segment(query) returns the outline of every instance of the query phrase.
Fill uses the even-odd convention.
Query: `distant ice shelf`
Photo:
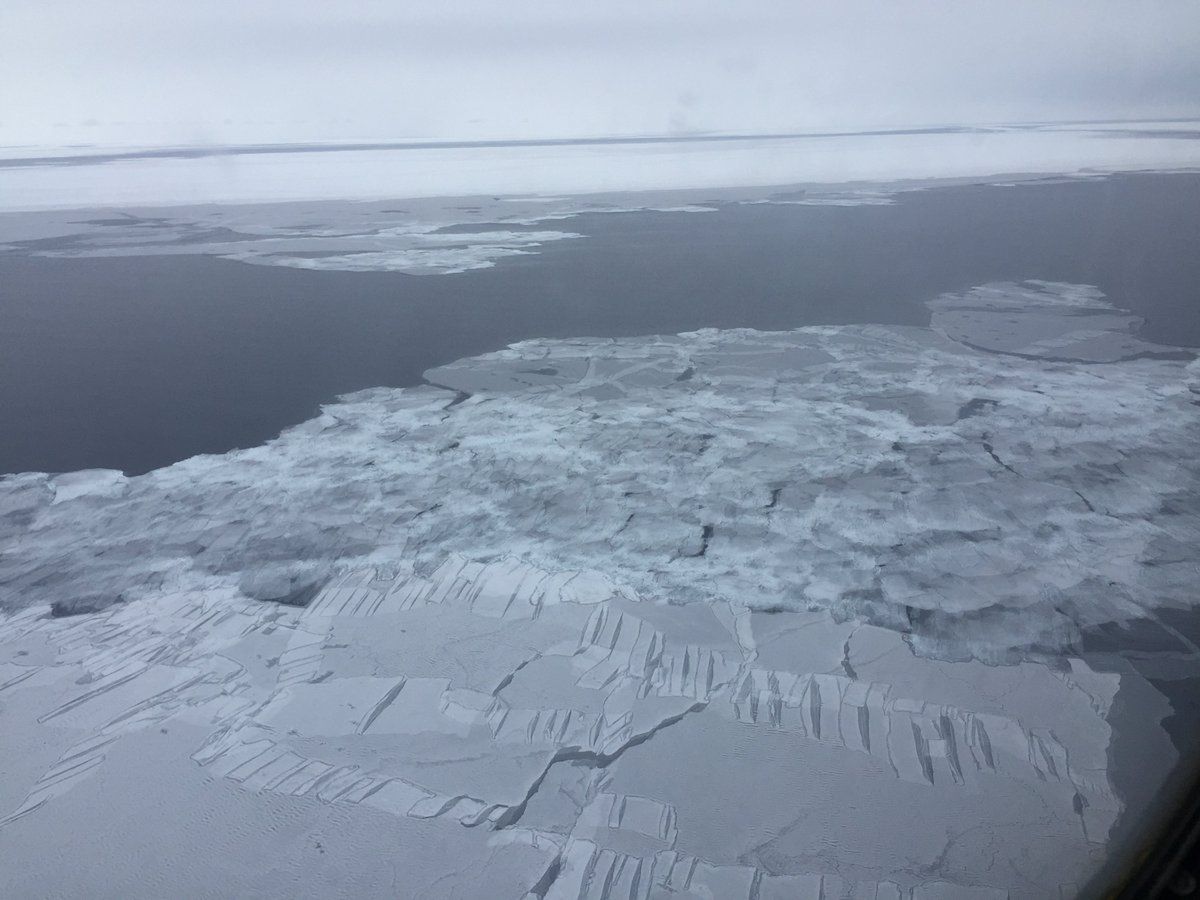
[[[107,153],[97,147],[94,158],[48,148],[42,151],[16,150],[0,154],[0,211],[219,203],[246,203],[335,199],[369,200],[477,195],[550,196],[626,191],[898,181],[937,178],[983,178],[1014,174],[1055,175],[1089,171],[1125,171],[1200,167],[1200,142],[1193,124],[1156,128],[1141,122],[1006,128],[946,127],[857,133],[660,138],[649,141],[427,143],[223,148],[160,148]]]
[[[1037,281],[989,284],[933,299],[933,327],[837,326],[773,333],[733,330],[615,340],[535,340],[429,371],[427,387],[359,391],[262,447],[194,458],[132,479],[107,471],[0,478],[0,688],[7,762],[0,775],[0,893],[80,893],[101,882],[128,896],[158,891],[322,896],[336,877],[368,894],[545,898],[762,897],[1016,898],[1075,893],[1099,867],[1129,799],[1116,788],[1110,747],[1134,733],[1121,758],[1153,786],[1174,763],[1160,725],[1167,701],[1116,702],[1141,677],[1120,655],[1187,668],[1200,656],[1188,618],[1200,557],[1200,363],[1137,340],[1131,319],[1090,286]],[[67,832],[72,853],[48,871],[27,866]],[[204,816],[168,826],[157,809]],[[330,847],[332,875],[311,856]]]

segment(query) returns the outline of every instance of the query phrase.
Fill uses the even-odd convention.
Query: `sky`
[[[287,0],[1,0],[0,5],[0,146],[184,145],[363,140],[541,138],[654,134],[807,132],[953,124],[1200,116],[1200,4],[1190,0],[994,0],[820,0],[603,0]]]

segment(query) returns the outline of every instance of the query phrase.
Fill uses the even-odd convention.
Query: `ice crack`
[[[623,755],[626,751],[645,743],[657,734],[684,719],[687,715],[702,710],[708,705],[708,700],[698,701],[679,713],[665,718],[649,729],[631,737],[612,752],[606,753],[576,746],[562,748],[555,752],[543,770],[531,785],[522,801],[509,809],[495,820],[494,828],[499,829],[506,828],[516,824],[524,814],[530,801],[535,797],[554,766],[563,762],[578,763],[591,768],[605,769]]]

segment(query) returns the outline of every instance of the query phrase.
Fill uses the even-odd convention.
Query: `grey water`
[[[0,472],[108,467],[138,474],[194,455],[258,445],[342,393],[376,385],[413,386],[430,367],[534,337],[624,336],[736,327],[783,329],[816,324],[926,324],[928,298],[988,281],[1036,278],[1098,285],[1117,304],[1146,318],[1141,336],[1162,344],[1200,346],[1200,174],[1150,174],[1008,187],[965,184],[900,194],[894,205],[846,207],[723,204],[712,214],[637,212],[579,215],[568,226],[585,238],[546,244],[536,255],[503,259],[494,268],[444,276],[314,271],[244,264],[200,255],[75,259],[37,257],[16,251],[0,258]]]

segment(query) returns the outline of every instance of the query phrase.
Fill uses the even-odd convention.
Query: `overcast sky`
[[[391,0],[0,0],[0,144],[213,144],[246,142],[423,138],[554,137],[711,131],[746,133],[941,124],[1200,115],[1200,1],[1021,0],[918,2],[895,0],[729,0]]]

